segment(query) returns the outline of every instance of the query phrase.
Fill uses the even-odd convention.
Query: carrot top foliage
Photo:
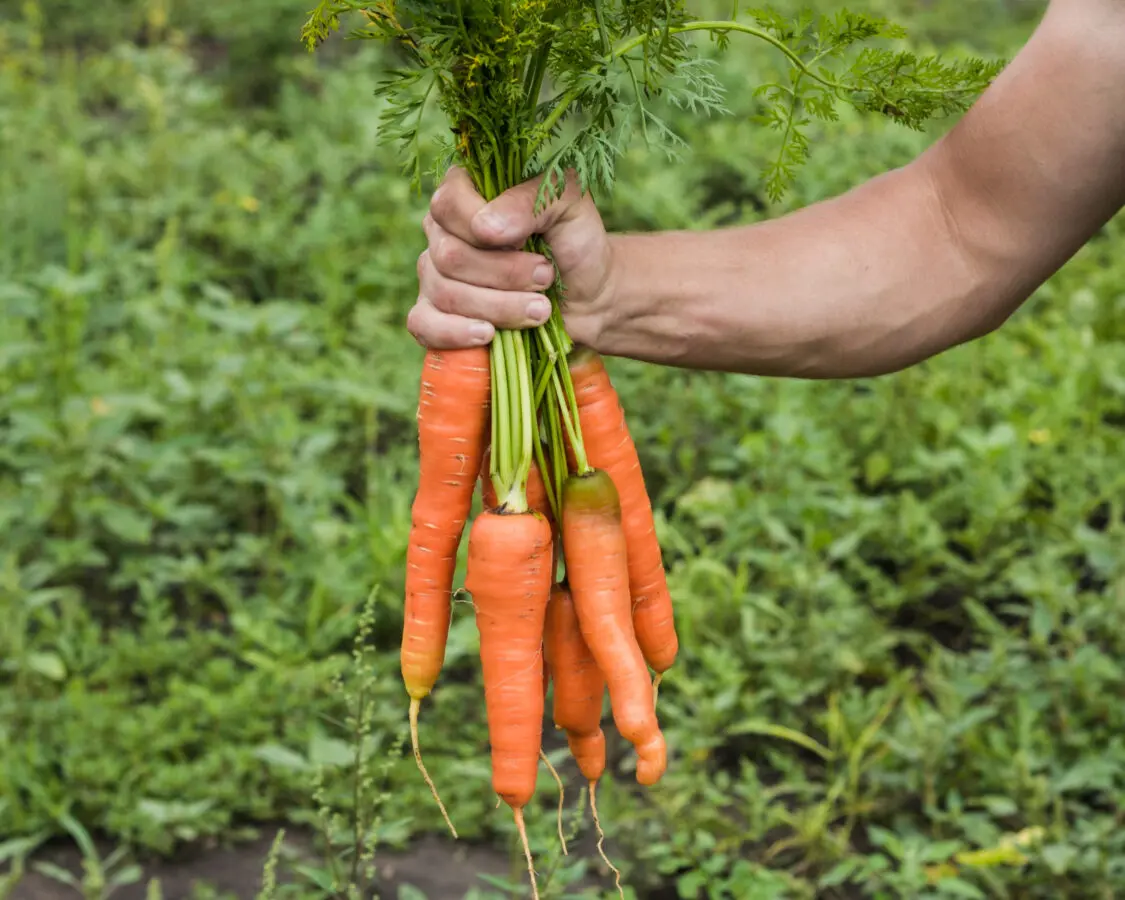
[[[419,133],[423,113],[431,101],[440,104],[453,132],[433,157],[439,172],[452,161],[467,167],[488,197],[533,176],[545,174],[541,203],[561,190],[563,173],[573,168],[584,190],[612,187],[617,157],[638,137],[673,155],[685,142],[653,108],[657,97],[703,114],[726,113],[723,87],[715,77],[712,61],[700,55],[690,40],[694,32],[706,33],[724,50],[734,33],[756,38],[782,54],[789,65],[788,78],[756,88],[765,108],[760,121],[780,134],[778,154],[763,173],[770,197],[779,199],[810,152],[805,130],[811,119],[835,120],[841,104],[884,115],[915,129],[935,117],[964,112],[1004,64],[976,58],[950,62],[884,46],[859,46],[906,37],[903,28],[882,18],[843,10],[833,16],[816,16],[806,11],[791,18],[766,8],[740,14],[736,2],[730,20],[696,20],[687,13],[684,0],[468,0],[321,0],[304,27],[303,36],[311,50],[339,26],[344,13],[360,13],[365,21],[352,37],[382,41],[396,46],[409,64],[390,73],[377,92],[388,100],[386,137],[399,142],[416,183],[427,164]]]

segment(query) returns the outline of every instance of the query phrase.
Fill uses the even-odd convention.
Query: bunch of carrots
[[[601,727],[604,697],[608,691],[615,726],[637,753],[637,781],[652,786],[664,775],[668,753],[656,714],[656,688],[677,657],[678,643],[652,507],[621,404],[600,356],[584,348],[570,353],[563,378],[572,385],[575,416],[567,422],[566,475],[557,496],[533,459],[514,490],[499,494],[490,449],[493,383],[489,349],[427,352],[419,402],[420,474],[408,551],[406,601],[401,661],[407,691],[416,758],[425,773],[417,741],[418,706],[434,687],[443,665],[458,548],[470,515],[477,482],[481,484],[485,510],[472,524],[465,586],[472,597],[479,633],[495,792],[511,807],[526,847],[523,810],[533,797],[542,753],[542,724],[549,685],[553,685],[553,717],[590,789],[590,801],[596,817],[596,787],[606,768],[606,741]]]
[[[529,331],[499,331],[490,347],[426,353],[418,407],[420,467],[408,547],[401,671],[410,700],[409,714],[415,759],[452,831],[456,832],[423,763],[418,736],[419,709],[441,675],[450,623],[456,563],[479,481],[485,509],[471,525],[465,585],[475,610],[490,740],[493,790],[513,811],[534,888],[535,875],[523,816],[536,788],[547,699],[553,687],[553,716],[590,788],[590,807],[597,822],[596,788],[606,769],[606,742],[601,723],[607,692],[616,728],[636,749],[638,782],[653,786],[666,771],[667,749],[656,714],[656,689],[677,656],[678,644],[651,503],[617,393],[598,354],[573,345],[562,318],[565,287],[556,279],[549,322]],[[340,13],[357,10],[367,23],[359,35],[387,41],[414,66],[392,72],[383,87],[390,127],[413,149],[429,96],[438,97],[452,136],[445,161],[462,166],[488,201],[534,174],[542,178],[541,204],[560,194],[577,169],[604,184],[605,126],[598,125],[563,140],[560,123],[586,103],[602,104],[607,118],[618,101],[600,88],[594,56],[613,36],[642,33],[647,41],[673,25],[666,15],[683,4],[598,0],[323,0],[305,30],[313,40],[337,25]],[[668,32],[649,78],[674,69],[680,43]],[[551,258],[549,248],[537,236],[524,248]]]

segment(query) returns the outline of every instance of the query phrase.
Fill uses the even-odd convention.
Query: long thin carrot
[[[400,658],[401,672],[410,700],[410,726],[415,759],[454,837],[458,836],[423,762],[418,739],[418,716],[421,702],[432,690],[443,666],[451,614],[451,597],[457,552],[471,508],[473,492],[486,437],[490,391],[489,357],[487,349],[427,352],[421,380],[417,418],[419,433],[419,484],[412,510],[412,525],[408,544],[404,620]]]
[[[598,783],[604,773],[606,760],[606,740],[601,724],[606,681],[582,634],[581,627],[570,590],[561,584],[553,587],[547,614],[544,636],[544,647],[548,665],[554,674],[553,720],[557,727],[566,731],[569,747],[578,767],[589,783],[589,801],[598,837],[597,851],[615,876],[618,890],[623,896],[619,871],[609,859],[604,850],[604,834],[597,811],[596,792]]]
[[[655,689],[665,672],[672,667],[679,651],[671,598],[668,590],[661,550],[656,536],[654,516],[635,444],[631,436],[621,404],[600,356],[588,349],[580,349],[571,356],[569,363],[585,448],[590,465],[609,473],[619,493],[623,528],[627,541],[629,582],[636,638],[646,661],[656,673]]]
[[[554,680],[553,719],[556,726],[566,731],[569,747],[582,774],[590,783],[596,783],[604,774],[606,754],[606,740],[601,725],[606,680],[583,636],[571,592],[565,587],[557,584],[552,590],[544,634],[544,649]]]
[[[634,745],[637,755],[637,780],[644,785],[656,784],[666,769],[666,745],[656,718],[652,686],[642,654],[635,637],[630,604],[626,538],[622,527],[620,503],[614,483],[607,473],[597,470],[587,475],[570,477],[564,489],[562,535],[568,578],[583,637],[606,680],[614,720],[621,735]]]
[[[541,750],[544,707],[542,645],[545,617],[553,579],[551,525],[539,513],[511,514],[487,512],[476,518],[470,536],[466,587],[472,595],[480,638],[480,652],[491,748],[493,790],[512,808],[524,847],[534,894],[539,896],[522,812],[534,794]]]

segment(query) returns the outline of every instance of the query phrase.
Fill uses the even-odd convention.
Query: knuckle
[[[438,278],[429,286],[428,295],[429,302],[436,308],[446,313],[455,312],[456,294],[453,283],[443,278]]]
[[[447,273],[454,271],[463,261],[463,254],[458,242],[449,235],[444,235],[434,244],[433,253],[434,260],[439,269]]]
[[[423,335],[423,320],[424,316],[421,304],[414,306],[407,315],[406,322],[406,326],[407,330],[418,343],[425,345],[425,341]]]
[[[453,209],[452,197],[453,189],[451,183],[447,181],[437,188],[431,198],[430,207],[430,215],[434,221],[440,223],[447,220]]]
[[[528,273],[526,264],[519,257],[508,261],[504,266],[503,274],[504,286],[511,288],[521,288],[531,282],[531,275]]]
[[[425,279],[429,265],[429,250],[427,249],[420,254],[417,261],[417,272],[419,279]]]

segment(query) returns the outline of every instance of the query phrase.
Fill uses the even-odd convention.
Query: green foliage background
[[[363,752],[375,760],[400,749],[405,702],[396,664],[403,562],[415,475],[414,412],[420,355],[402,326],[413,297],[425,198],[412,195],[391,153],[376,146],[378,54],[343,42],[312,58],[297,43],[304,2],[119,0],[92,14],[73,0],[0,4],[0,671],[0,862],[49,836],[85,830],[148,855],[206,838],[233,839],[267,823],[313,824],[320,806],[349,810],[348,767],[356,744],[334,676],[364,684],[373,714]],[[1125,892],[1125,719],[1123,517],[1125,431],[1125,225],[1109,225],[1001,333],[899,376],[862,383],[810,384],[686,373],[615,361],[613,367],[639,443],[670,568],[684,653],[660,696],[673,759],[660,787],[638,792],[619,740],[599,800],[610,852],[637,897],[1108,898]],[[760,219],[832,195],[911,158],[933,138],[855,116],[813,132],[813,158],[782,207],[765,204],[759,175],[777,140],[753,124],[752,86],[781,70],[763,46],[735,47],[721,67],[734,117],[682,126],[693,150],[679,166],[636,152],[603,209],[615,229],[701,228]],[[465,839],[511,847],[509,818],[493,808],[471,609],[456,612],[445,679],[423,711],[423,741],[430,767]],[[1029,34],[1042,5],[874,0],[863,8],[890,13],[910,27],[916,46],[1011,55]],[[443,826],[409,758],[379,767],[380,846],[400,847]],[[544,776],[532,839],[544,869],[553,866],[555,786]],[[551,887],[611,886],[580,844]],[[358,672],[350,650],[362,605],[375,586],[373,646]]]

